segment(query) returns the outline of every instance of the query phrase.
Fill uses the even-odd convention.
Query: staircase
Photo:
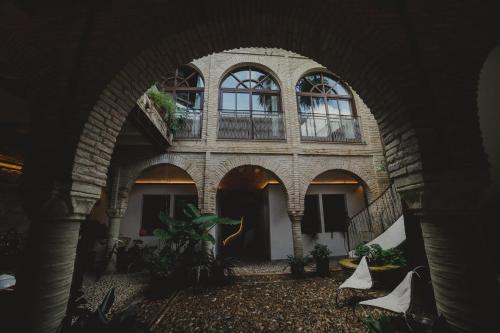
[[[387,229],[402,215],[402,209],[401,200],[393,183],[386,190],[370,203],[369,203],[367,207],[351,217],[347,230],[347,236],[348,250],[351,251],[360,243],[364,241],[368,242],[384,232]]]

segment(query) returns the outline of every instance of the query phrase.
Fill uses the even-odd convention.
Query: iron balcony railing
[[[201,138],[202,118],[202,114],[201,110],[190,110],[188,111],[177,112],[175,116],[182,118],[180,127],[175,131],[174,136],[175,139],[197,139]]]
[[[353,250],[360,242],[370,241],[382,233],[401,217],[402,213],[402,206],[400,197],[396,189],[394,184],[391,184],[384,192],[370,203],[367,207],[351,217],[347,232],[347,237],[349,250]]]
[[[219,110],[218,135],[218,139],[244,139],[267,140],[281,140],[285,139],[285,131],[283,119],[283,114],[279,112],[271,112],[232,110]]]
[[[322,141],[335,142],[358,143],[362,143],[362,138],[359,117],[349,116],[329,115],[309,113],[301,113],[299,115],[302,141]]]

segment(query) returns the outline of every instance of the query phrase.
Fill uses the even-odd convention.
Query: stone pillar
[[[414,211],[414,215],[419,217],[438,313],[443,315],[452,330],[458,332],[486,332],[493,317],[492,313],[495,308],[493,302],[495,294],[495,281],[492,267],[493,258],[489,258],[485,245],[479,213],[481,193],[480,187],[467,187],[463,184],[461,188],[448,184],[443,184],[438,188],[433,187],[431,191],[427,189],[412,195],[402,195],[405,200]]]
[[[73,275],[80,225],[86,215],[74,214],[68,214],[63,204],[52,207],[51,213],[32,219],[29,238],[20,269],[17,275],[17,294],[19,307],[17,311],[20,316],[18,323],[20,332],[55,332],[65,315],[67,307]]]
[[[108,272],[112,272],[116,271],[116,246],[118,246],[119,235],[122,217],[123,217],[123,210],[114,208],[107,211],[109,219],[108,228],[109,236],[108,234],[107,255],[109,259],[108,264],[106,268]]]
[[[290,218],[291,222],[292,232],[293,248],[295,257],[301,257],[301,259],[304,255],[302,236],[301,227],[301,223],[303,215],[303,213],[295,212],[289,212],[288,214]]]

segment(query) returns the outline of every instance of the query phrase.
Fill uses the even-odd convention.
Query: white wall
[[[173,213],[173,195],[197,195],[195,185],[167,185],[135,184],[130,193],[128,206],[121,223],[120,230],[120,236],[143,240],[148,245],[157,245],[157,239],[153,236],[140,236],[139,233],[141,227],[142,207],[142,196],[145,194],[156,194],[169,195],[171,196],[170,201],[171,213]]]
[[[287,212],[287,207],[285,194],[280,185],[268,185],[266,189],[268,191],[269,205],[269,223],[271,260],[284,259],[289,255],[293,255],[293,246],[292,239],[291,222]]]
[[[293,248],[291,227],[291,223],[287,213],[286,201],[285,196],[279,185],[270,185],[266,188],[269,192],[270,222],[271,260],[284,259],[289,255],[293,255]],[[361,186],[344,185],[311,185],[308,190],[307,194],[346,194],[347,208],[349,216],[353,215],[365,207],[366,203],[363,190]],[[314,246],[316,242],[326,245],[332,252],[332,256],[340,256],[347,255],[343,234],[338,232],[333,233],[318,233],[318,238],[315,242],[309,235],[303,234],[304,253],[307,254]],[[324,230],[324,221],[322,221],[322,230]]]

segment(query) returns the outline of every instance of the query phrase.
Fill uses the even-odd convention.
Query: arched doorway
[[[186,171],[176,166],[169,164],[161,164],[149,168],[141,172],[130,191],[127,210],[126,210],[121,223],[120,232],[120,237],[126,237],[130,239],[141,239],[147,244],[156,245],[156,239],[153,235],[154,229],[161,225],[158,214],[162,211],[166,211],[170,217],[182,220],[184,218],[183,211],[183,206],[188,203],[198,205],[198,198],[196,186],[193,180]]]
[[[271,240],[271,231],[280,218],[284,215],[287,220],[286,210],[286,195],[278,178],[268,170],[258,166],[245,165],[236,168],[228,172],[219,183],[217,194],[217,210],[219,215],[236,219],[243,219],[243,231],[229,242],[223,246],[222,241],[236,232],[236,228],[232,226],[222,226],[219,230],[218,240],[220,255],[228,256],[246,260],[262,260],[272,258],[273,246]],[[285,225],[290,233],[290,226],[289,222]]]
[[[366,195],[367,189],[366,184],[357,176],[345,170],[329,170],[315,177],[310,184],[305,194],[304,205],[304,215],[301,226],[303,235],[304,251],[306,253],[312,249],[316,243],[324,244],[331,250],[333,256],[345,256],[349,251],[346,235],[349,218],[364,209],[367,204],[367,199]]]

